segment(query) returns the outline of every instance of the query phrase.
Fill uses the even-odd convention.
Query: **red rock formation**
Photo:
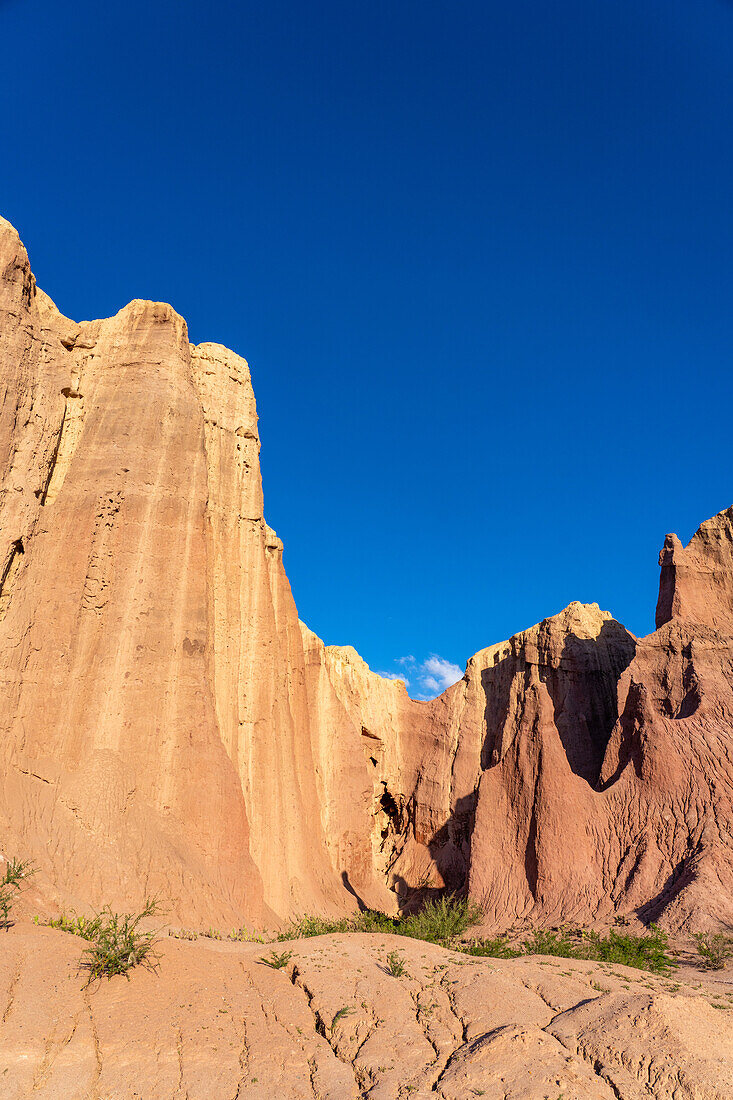
[[[730,872],[733,709],[733,508],[704,524],[686,549],[671,535],[664,548],[656,633],[638,642],[605,612],[578,604],[469,660],[464,679],[428,704],[409,699],[403,684],[377,677],[351,648],[326,646],[298,620],[277,537],[264,521],[256,409],[247,363],[218,344],[190,345],[184,321],[167,305],[135,301],[108,320],[74,324],[36,286],[14,229],[0,220],[0,730],[0,847],[36,860],[47,903],[130,906],[152,891],[185,922],[268,921],[302,911],[342,913],[360,904],[389,908],[426,890],[467,888],[485,907],[488,923],[585,921],[629,911],[679,927],[733,921],[733,879]]]

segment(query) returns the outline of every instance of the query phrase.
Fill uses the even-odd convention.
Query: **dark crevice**
[[[40,498],[41,505],[45,507],[49,489],[58,458],[60,447],[66,416],[66,406],[64,412],[55,445],[49,466],[46,480],[42,489],[36,491],[36,496]]]
[[[18,538],[11,543],[9,554],[0,581],[0,597],[7,595],[5,589],[12,572],[17,556],[25,553],[24,545],[22,538]]]

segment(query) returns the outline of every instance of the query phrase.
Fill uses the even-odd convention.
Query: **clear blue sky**
[[[231,2],[0,0],[0,38],[4,60],[0,210],[21,231],[40,285],[76,319],[110,315],[134,296],[168,300],[188,319],[192,341],[222,341],[250,360],[259,405],[266,514],[285,542],[285,561],[301,616],[328,642],[353,643],[375,669],[394,670],[396,657],[437,655],[461,666],[473,652],[559,610],[571,600],[598,601],[637,634],[653,629],[658,550],[668,529],[688,539],[702,520],[733,502],[731,459],[733,316],[733,5],[722,0],[527,0],[468,2]]]

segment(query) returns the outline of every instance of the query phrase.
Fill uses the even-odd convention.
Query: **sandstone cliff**
[[[371,784],[357,734],[333,697],[327,743],[311,721],[304,651],[295,607],[282,566],[282,545],[263,519],[256,410],[247,363],[218,345],[190,346],[184,321],[168,306],[135,300],[111,319],[75,325],[36,287],[24,249],[10,224],[0,224],[0,357],[3,397],[0,413],[0,719],[3,735],[0,822],[3,852],[22,851],[37,861],[46,895],[65,904],[136,904],[147,892],[161,895],[173,916],[192,921],[256,920],[306,909],[341,910],[355,901],[342,882],[343,873],[372,905],[390,900],[372,869],[370,838]],[[348,796],[334,812],[333,769],[348,780]]]
[[[153,892],[185,923],[265,922],[306,911],[335,914],[362,905],[391,909],[432,890],[466,888],[485,908],[487,923],[582,921],[633,912],[678,927],[733,922],[733,877],[730,872],[733,711],[733,508],[705,523],[686,549],[671,535],[664,547],[656,632],[638,641],[598,606],[577,604],[469,660],[464,679],[430,703],[411,701],[402,684],[377,677],[352,648],[326,646],[299,621],[282,562],[282,544],[264,520],[255,399],[246,362],[222,346],[189,344],[185,322],[169,306],[135,300],[110,319],[76,324],[63,316],[37,286],[14,228],[0,219],[0,722],[0,848],[36,860],[39,903],[68,906],[132,905]]]

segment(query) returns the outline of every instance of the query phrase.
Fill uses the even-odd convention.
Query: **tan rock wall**
[[[167,304],[133,301],[112,318],[78,324],[62,316],[34,282],[23,246],[9,223],[0,220],[0,848],[35,860],[46,904],[127,907],[158,893],[172,918],[190,924],[263,923],[305,912],[341,914],[364,904],[392,911],[436,891],[465,889],[484,906],[487,923],[586,921],[630,911],[680,927],[733,922],[730,825],[733,772],[733,508],[705,523],[686,549],[670,535],[663,550],[657,632],[638,642],[605,612],[579,603],[470,659],[463,679],[432,702],[411,701],[403,684],[376,676],[351,647],[327,646],[300,622],[282,561],[283,545],[264,519],[256,406],[247,363],[218,344],[190,345],[185,323]]]

